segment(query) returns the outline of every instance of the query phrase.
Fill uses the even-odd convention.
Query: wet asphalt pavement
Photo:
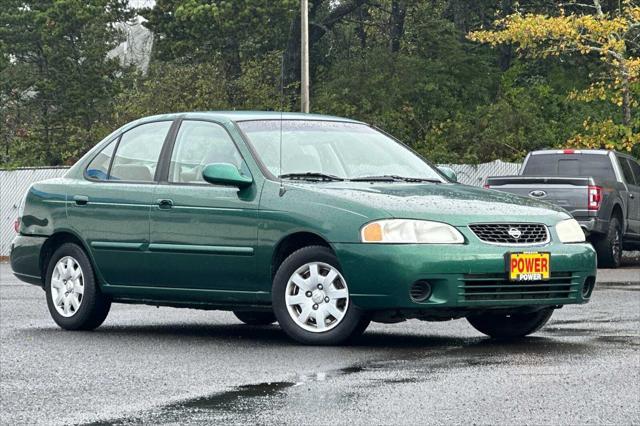
[[[0,424],[136,423],[161,424],[191,423],[400,424],[640,424],[640,269],[622,272],[638,279],[632,284],[608,284],[597,289],[589,305],[560,308],[546,327],[532,337],[513,343],[493,341],[477,333],[463,320],[440,323],[413,321],[392,325],[373,324],[355,346],[326,348],[299,346],[289,341],[277,326],[261,327],[244,326],[229,313],[115,304],[105,324],[94,332],[64,332],[49,318],[43,290],[15,280],[6,264],[0,264]]]

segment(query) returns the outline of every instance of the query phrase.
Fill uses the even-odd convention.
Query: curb
[[[596,283],[595,287],[608,287],[623,286],[627,286],[640,285],[640,281],[622,281],[614,282],[610,281],[600,282],[596,281]]]

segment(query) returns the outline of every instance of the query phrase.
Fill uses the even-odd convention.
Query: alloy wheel
[[[336,268],[328,264],[320,262],[311,262],[300,267],[290,277],[286,287],[285,300],[289,315],[297,325],[305,330],[316,333],[326,332],[334,328],[343,320],[349,305],[349,293],[345,279]]]
[[[615,231],[614,239],[611,246],[613,259],[617,262],[621,255],[622,248],[620,231],[617,228]]]

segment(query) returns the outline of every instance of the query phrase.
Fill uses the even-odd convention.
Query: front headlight
[[[574,219],[568,219],[557,223],[555,227],[559,240],[564,243],[576,243],[585,242],[585,235],[581,227],[578,222]]]
[[[462,234],[452,226],[445,223],[418,220],[400,219],[389,219],[385,220],[380,220],[369,223],[361,229],[361,240],[365,243],[406,243],[429,244],[460,244],[464,243],[464,238]]]

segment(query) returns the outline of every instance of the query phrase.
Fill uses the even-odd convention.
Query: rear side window
[[[108,180],[116,180],[142,182],[153,182],[158,163],[159,157],[161,151],[167,134],[172,123],[171,121],[163,121],[144,124],[134,128],[128,131],[121,136],[111,168]]]
[[[91,162],[87,168],[86,171],[87,176],[93,179],[98,180],[105,180],[108,178],[108,174],[114,149],[116,145],[116,139],[107,145]]]
[[[636,183],[636,185],[640,185],[640,164],[637,162],[633,160],[629,159],[629,164],[631,165],[632,171],[634,175]]]
[[[626,183],[631,184],[635,184],[635,180],[633,174],[630,163],[628,162],[626,158],[622,157],[617,157],[623,173],[624,178]]]
[[[615,180],[615,176],[609,156],[597,154],[539,154],[530,156],[524,169],[522,174],[528,176],[593,177],[609,180]]]

